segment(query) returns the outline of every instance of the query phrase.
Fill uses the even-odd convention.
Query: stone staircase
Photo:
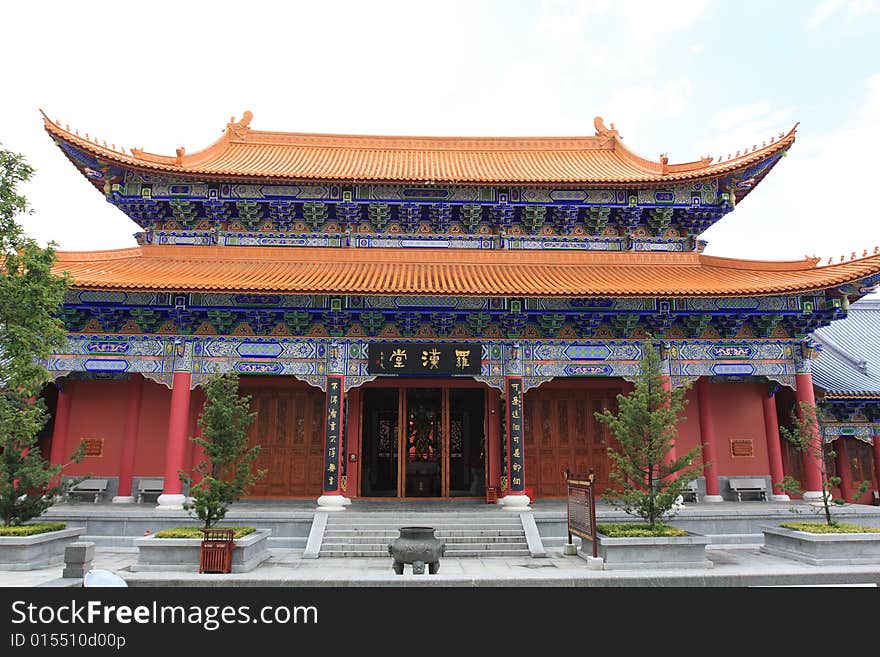
[[[320,549],[320,557],[389,557],[388,544],[399,536],[399,528],[403,526],[429,526],[435,528],[435,536],[445,542],[445,557],[494,557],[531,556],[522,522],[518,514],[507,511],[453,512],[356,512],[346,511],[329,514]]]

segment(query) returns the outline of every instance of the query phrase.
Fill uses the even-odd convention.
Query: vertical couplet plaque
[[[327,392],[325,438],[323,493],[334,493],[340,491],[340,459],[343,421],[342,414],[342,399],[344,387],[344,376],[334,375],[327,375]]]
[[[507,377],[506,384],[506,424],[508,439],[508,490],[515,494],[523,494],[525,489],[524,474],[523,411],[523,394],[522,377]]]

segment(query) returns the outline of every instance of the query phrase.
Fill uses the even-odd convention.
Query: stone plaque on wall
[[[730,456],[736,458],[745,457],[754,458],[754,447],[752,439],[730,439]]]

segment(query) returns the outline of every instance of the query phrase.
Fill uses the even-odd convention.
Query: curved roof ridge
[[[854,370],[862,374],[867,374],[867,359],[858,355],[853,354],[836,342],[829,336],[814,332],[813,337],[822,347],[823,350],[826,350],[836,358]]]
[[[729,257],[700,254],[701,259],[704,264],[716,267],[749,270],[795,271],[800,270],[807,270],[816,268],[819,258],[815,258],[807,257],[802,260],[778,261],[771,261],[752,259],[744,259]]]
[[[206,177],[391,182],[509,183],[526,184],[662,184],[723,176],[783,152],[793,141],[796,126],[782,139],[724,161],[713,163],[708,156],[692,162],[670,164],[664,154],[657,162],[638,155],[623,144],[617,129],[606,128],[600,116],[594,120],[595,136],[550,136],[518,137],[382,136],[256,131],[249,128],[253,115],[247,111],[241,120],[231,119],[219,140],[189,155],[182,146],[172,155],[152,154],[141,148],[119,149],[102,144],[44,116],[46,130],[55,137],[98,157],[123,166]]]

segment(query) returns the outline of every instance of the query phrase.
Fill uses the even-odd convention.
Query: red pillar
[[[163,495],[159,499],[159,505],[171,508],[180,508],[184,500],[182,493],[182,483],[179,478],[179,471],[184,469],[187,441],[187,432],[190,414],[191,380],[191,373],[183,371],[178,371],[173,373],[173,379],[166,449]]]
[[[57,383],[58,393],[49,461],[51,465],[59,465],[63,463],[68,436],[69,422],[74,382],[71,380]]]
[[[496,389],[490,388],[488,392],[488,407],[489,411],[487,443],[488,472],[487,487],[494,487],[496,491],[496,497],[500,492],[501,462],[501,440],[502,440],[500,424],[500,395]]]
[[[136,450],[140,419],[143,383],[143,376],[134,373],[129,381],[126,420],[124,429],[122,450],[121,454],[119,484],[117,494],[112,501],[119,503],[133,502],[132,491],[132,479],[134,472]]]
[[[853,483],[850,463],[847,452],[846,438],[840,435],[834,443],[834,450],[836,453],[836,464],[837,474],[840,478],[839,488],[842,499],[846,502],[855,502],[852,497]]]
[[[202,480],[202,476],[196,471],[196,467],[205,457],[205,448],[197,443],[193,443],[192,454],[192,467],[190,467],[192,479],[192,486],[194,486]],[[199,424],[198,419],[202,415],[200,411],[196,419],[196,425],[193,431],[193,437],[198,438],[202,438],[202,425]]]
[[[880,491],[880,433],[875,433],[873,437],[873,453],[874,477],[878,491]]]
[[[720,494],[715,446],[716,442],[708,379],[704,377],[699,379],[697,384],[699,411],[699,420],[702,449],[702,461],[707,464],[704,470],[706,482],[706,495],[704,499],[708,502],[719,502],[724,501]]]
[[[804,490],[804,499],[810,501],[822,499],[822,491],[820,465],[814,455],[821,454],[821,444],[822,438],[817,422],[813,428],[813,442],[808,449],[808,453],[803,455],[803,460],[805,476],[805,481],[802,486]],[[800,403],[807,403],[815,408],[815,399],[811,373],[796,374],[796,400],[798,407],[798,414],[800,417]]]
[[[672,390],[672,384],[670,375],[666,374],[661,374],[661,386],[663,390],[668,392]],[[675,442],[673,439],[672,445],[666,456],[666,463],[670,463],[676,459],[676,449]]]
[[[767,448],[773,492],[770,500],[785,501],[790,499],[788,495],[777,491],[776,486],[785,477],[783,466],[781,443],[775,393],[774,391],[768,390],[767,394],[762,394],[763,411],[765,427],[765,439]]]

